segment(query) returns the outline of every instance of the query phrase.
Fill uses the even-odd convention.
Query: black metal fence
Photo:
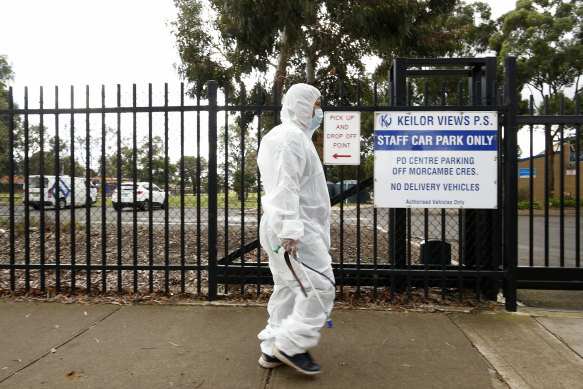
[[[98,94],[99,106],[92,105],[89,86],[80,97],[73,88],[67,94],[70,102],[65,109],[59,101],[62,96],[56,87],[50,99],[41,87],[38,93],[39,106],[31,107],[28,88],[19,99],[10,88],[10,108],[0,112],[8,117],[10,139],[7,153],[9,188],[0,204],[5,234],[0,235],[0,287],[11,290],[94,291],[192,293],[216,299],[219,293],[261,294],[270,290],[271,276],[258,241],[261,212],[261,185],[254,159],[263,133],[279,120],[279,91],[256,88],[248,94],[243,86],[235,92],[211,82],[188,93],[185,89],[156,91],[151,85],[139,95],[136,85],[128,92],[119,87],[111,96],[103,86]],[[372,298],[399,293],[460,297],[494,298],[503,285],[508,309],[516,308],[516,289],[522,278],[522,268],[517,268],[518,227],[516,189],[517,174],[516,159],[507,157],[497,172],[504,184],[499,186],[498,210],[430,209],[378,209],[356,193],[372,190],[373,178],[366,162],[355,168],[327,166],[327,178],[339,184],[339,193],[332,195],[331,255],[341,297],[348,291],[370,294]],[[376,111],[402,110],[498,111],[502,119],[499,139],[506,139],[499,157],[516,155],[516,97],[498,94],[495,58],[479,59],[420,60],[396,59],[387,91],[375,85],[324,85],[323,90],[323,110],[362,111],[363,140],[372,139],[372,114]],[[20,175],[27,184],[33,179],[50,180],[44,191],[26,184],[21,194],[14,187]],[[515,62],[507,60],[507,90],[514,90],[512,84]],[[79,195],[91,197],[92,185],[98,194],[76,207],[69,201]],[[408,77],[428,77],[421,85],[406,82]],[[372,149],[365,146],[361,160],[372,157]],[[54,176],[69,176],[71,180],[57,181]],[[577,258],[575,276],[579,277],[581,267]],[[23,101],[23,108],[15,107],[13,101]],[[433,90],[432,79],[441,80]],[[355,180],[356,185],[347,187],[348,180]]]
[[[521,288],[546,289],[583,289],[583,269],[581,265],[581,208],[583,204],[581,196],[581,163],[583,162],[581,146],[583,138],[581,131],[583,120],[580,109],[580,96],[576,96],[572,103],[572,113],[566,114],[564,95],[560,97],[557,112],[550,113],[550,103],[547,96],[544,101],[540,110],[543,115],[535,115],[534,100],[531,95],[528,115],[517,116],[517,121],[528,139],[528,149],[523,151],[524,158],[519,168],[525,173],[519,180],[519,189],[523,207],[519,214],[520,236],[518,251],[517,286]],[[546,135],[542,154],[534,155],[536,132]]]

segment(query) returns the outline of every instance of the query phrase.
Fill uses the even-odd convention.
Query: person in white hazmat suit
[[[281,124],[275,127],[262,139],[258,155],[258,164],[265,193],[261,200],[264,211],[260,225],[260,242],[269,257],[269,265],[274,279],[274,289],[268,304],[269,319],[266,328],[259,333],[262,354],[259,360],[260,365],[266,368],[273,368],[285,363],[305,374],[316,374],[320,372],[320,366],[314,362],[308,350],[317,345],[320,336],[319,332],[332,308],[335,295],[334,279],[329,252],[330,244],[330,201],[322,165],[311,139],[314,132],[320,125],[323,115],[320,105],[320,92],[308,84],[295,84],[289,88],[282,101]],[[297,255],[303,264],[307,265],[306,271],[316,291],[306,288],[307,298],[284,260],[284,250],[276,250],[280,245],[290,254]],[[299,270],[300,263],[290,259],[296,275],[305,287],[310,285],[304,272]]]

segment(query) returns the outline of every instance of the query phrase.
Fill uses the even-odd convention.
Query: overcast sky
[[[6,54],[15,74],[13,86],[54,86],[116,84],[180,82],[172,65],[178,61],[169,23],[175,18],[176,12],[172,0],[2,0],[2,16],[0,26],[0,54]]]
[[[83,87],[87,84],[113,86],[119,83],[123,85],[139,84],[179,84],[180,80],[174,68],[178,60],[170,24],[175,19],[176,11],[173,0],[0,0],[2,13],[0,28],[0,54],[6,54],[16,76],[12,84],[16,87],[58,86],[65,88],[71,85]],[[514,1],[489,1],[495,17],[514,8]]]

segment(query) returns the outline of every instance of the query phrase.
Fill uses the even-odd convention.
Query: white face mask
[[[312,125],[311,130],[313,130],[317,129],[320,125],[323,119],[323,113],[322,109],[318,108],[316,109],[315,110],[315,114],[313,118],[312,119]]]

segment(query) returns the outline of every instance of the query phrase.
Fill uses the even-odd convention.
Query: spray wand
[[[311,279],[308,275],[304,265],[296,255],[291,257],[299,264],[303,271],[305,276],[308,280],[308,281],[318,300],[323,310],[326,312],[327,318],[326,323],[327,321],[328,328],[332,328],[333,324],[329,313],[323,303],[316,288],[315,288]],[[294,277],[299,284],[305,296],[308,297],[304,287],[295,272],[289,260],[289,253],[285,250],[284,257],[288,266]],[[281,247],[282,246],[278,245],[274,252],[278,254],[278,252]]]

